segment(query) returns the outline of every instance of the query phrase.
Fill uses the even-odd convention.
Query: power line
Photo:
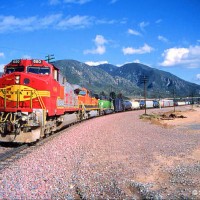
[[[51,60],[55,59],[54,54],[50,55],[50,54],[44,57],[46,58],[45,61],[47,61],[49,64]]]

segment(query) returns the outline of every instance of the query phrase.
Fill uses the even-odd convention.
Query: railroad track
[[[10,162],[11,163],[17,160],[31,152],[35,149],[41,146],[45,143],[49,141],[58,136],[64,132],[66,132],[66,129],[73,125],[76,125],[80,123],[79,121],[78,123],[72,124],[66,127],[66,128],[59,131],[55,133],[50,135],[47,137],[43,138],[37,142],[30,144],[24,144],[16,147],[9,148],[11,147],[8,143],[9,150],[6,151],[2,153],[0,153],[0,171],[1,171],[10,166]]]
[[[22,145],[21,145],[18,147],[12,148],[9,150],[5,152],[0,154],[0,171],[8,167],[11,162],[13,162],[21,157],[22,157],[23,154],[22,153],[26,148],[27,150],[28,145],[26,144]]]
[[[1,162],[11,157],[21,151],[25,149],[26,147],[27,149],[27,145],[25,144],[26,145],[22,145],[16,148],[10,150],[5,153],[0,154],[0,162]]]

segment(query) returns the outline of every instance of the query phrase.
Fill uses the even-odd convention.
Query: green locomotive
[[[113,100],[109,97],[104,96],[100,96],[98,101],[98,105],[100,109],[100,112],[103,114],[109,114],[114,112]]]

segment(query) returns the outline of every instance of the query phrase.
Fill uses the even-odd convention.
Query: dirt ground
[[[186,106],[188,107],[181,108],[175,107],[175,111],[174,113],[174,108],[170,108],[168,111],[164,111],[161,109],[155,112],[148,112],[147,116],[143,115],[143,117],[141,117],[145,120],[146,119],[151,121],[151,123],[159,125],[161,125],[166,128],[179,127],[181,128],[186,127],[189,129],[193,130],[197,129],[196,130],[200,129],[200,106]],[[194,127],[197,126],[197,128]]]
[[[182,114],[183,118],[175,118],[172,120],[161,120],[161,123],[166,124],[170,126],[176,126],[187,125],[196,124],[200,124],[200,107],[194,106],[193,108],[191,107],[184,111],[179,111],[179,110],[177,107],[175,111],[176,115],[181,116]]]
[[[156,164],[155,162],[151,164],[151,170],[153,173],[149,176],[140,176],[138,181],[149,183],[147,182],[157,182],[157,187],[159,188],[163,187],[170,188],[171,193],[175,193],[177,188],[182,192],[186,190],[184,186],[191,186],[191,183],[200,183],[199,176],[200,147],[197,147],[192,153],[186,154],[180,154],[176,156],[165,157],[165,156],[157,154],[155,157],[158,163]],[[151,123],[155,125],[161,126],[167,129],[172,129],[172,130],[176,129],[185,131],[192,136],[194,134],[200,134],[200,106],[189,106],[182,109],[175,107],[175,113],[173,107],[168,111],[162,111],[162,109],[155,113],[148,112],[150,117],[147,121],[150,119]],[[199,186],[192,189],[192,199],[200,199],[200,190]],[[198,170],[194,169],[198,166]],[[169,117],[173,115],[175,117]]]

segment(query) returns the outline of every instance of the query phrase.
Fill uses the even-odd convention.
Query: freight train
[[[105,114],[140,108],[142,103],[136,102],[124,101],[121,96],[116,98],[106,97],[98,97],[91,94],[89,90],[78,85],[70,84],[57,67],[43,60],[35,59],[17,59],[12,61],[4,67],[4,72],[0,80],[0,142],[32,143],[70,124],[89,118]],[[154,103],[153,105],[158,105]]]

